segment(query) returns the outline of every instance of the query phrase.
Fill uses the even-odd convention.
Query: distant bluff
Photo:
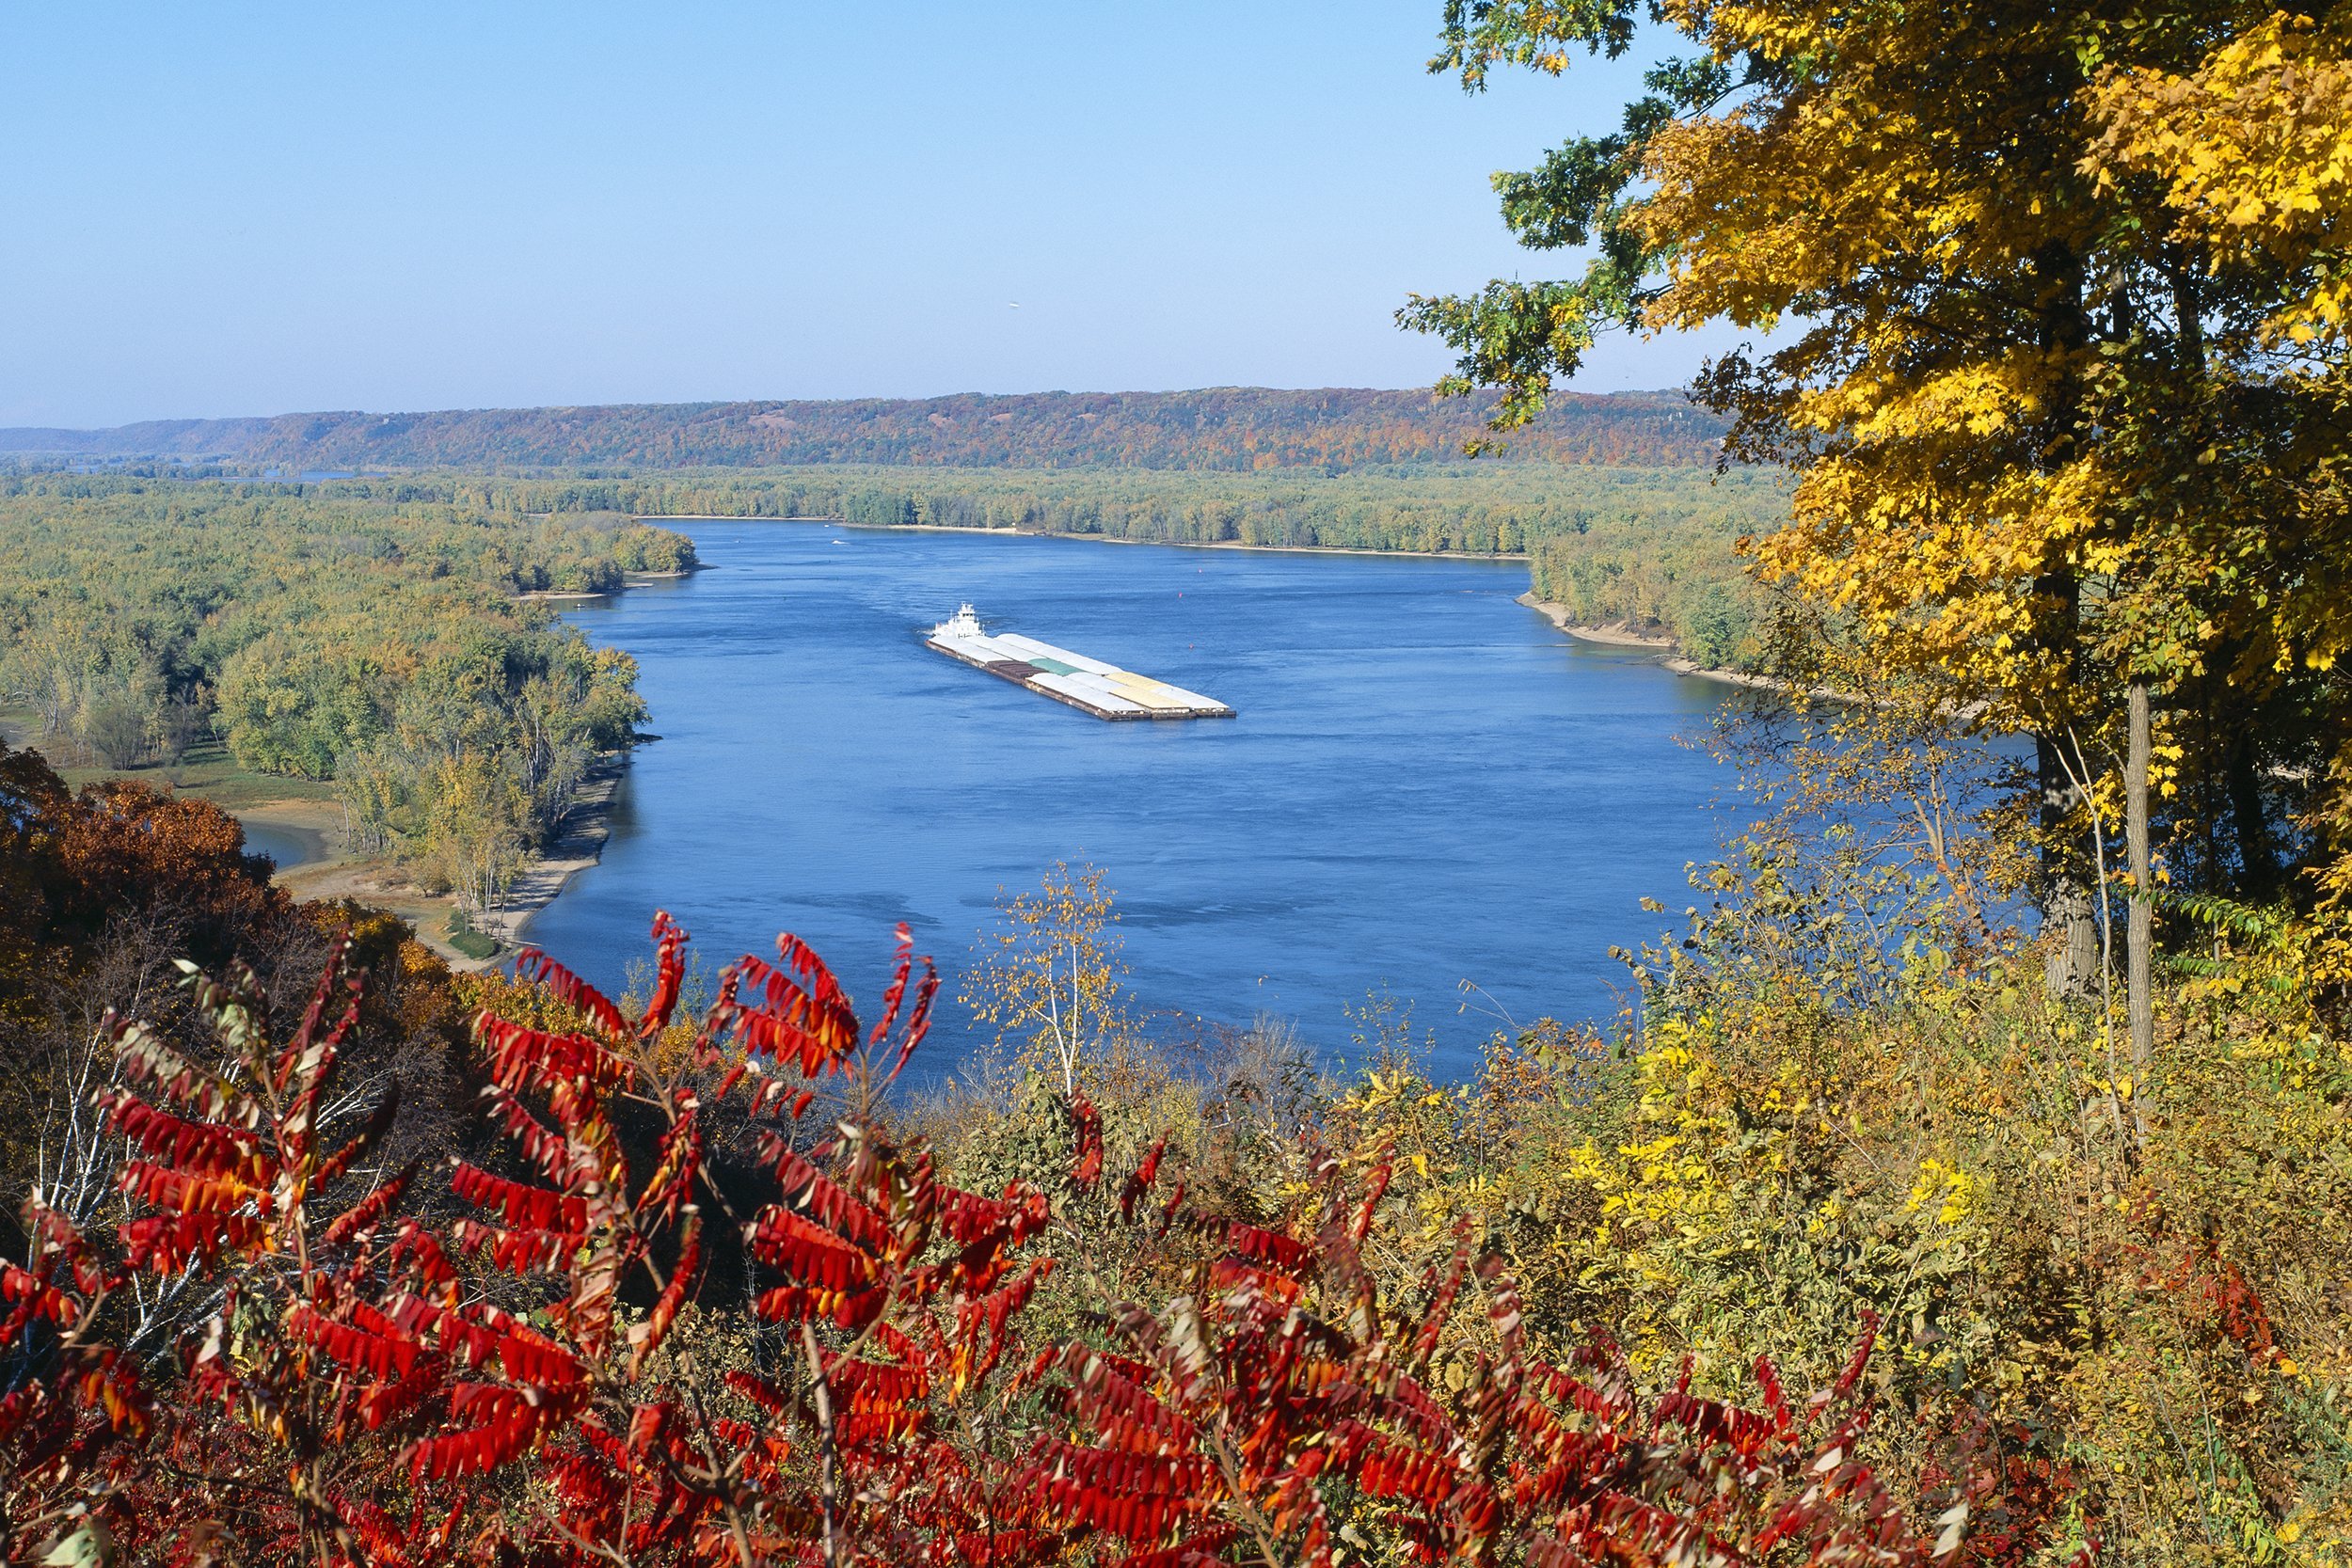
[[[713,403],[383,414],[339,412],[242,419],[153,421],[101,431],[0,430],[0,453],[99,458],[173,458],[308,469],[767,467],[820,464],[1051,467],[1089,467],[1238,470],[1283,467],[1351,467],[1459,458],[1464,441],[1481,432],[1491,399],[1438,400],[1425,390],[1230,388],[1149,393],[967,394],[929,399]],[[1712,464],[1725,425],[1674,392],[1556,396],[1545,420],[1507,439],[1509,460],[1661,467]]]

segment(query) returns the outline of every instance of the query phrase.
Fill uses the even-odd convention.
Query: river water
[[[1672,674],[1643,655],[1575,642],[1519,603],[1526,568],[1501,562],[1189,549],[1020,536],[867,531],[809,523],[685,521],[708,570],[571,611],[591,637],[632,651],[660,738],[636,753],[604,855],[531,925],[529,939],[603,984],[619,985],[657,907],[673,911],[711,961],[771,948],[780,928],[810,940],[862,1001],[879,997],[897,921],[949,973],[931,1072],[950,1066],[971,1037],[955,980],[1001,891],[1027,889],[1057,860],[1096,863],[1116,891],[1136,1001],[1169,1027],[1285,1016],[1318,1047],[1344,1049],[1368,995],[1411,1005],[1415,1033],[1435,1032],[1437,1069],[1462,1073],[1501,1018],[1608,1019],[1624,1002],[1627,974],[1606,952],[1655,935],[1667,919],[1638,908],[1644,895],[1683,907],[1685,863],[1708,857],[1727,819],[1728,772],[1681,739],[1703,732],[1725,688]],[[920,634],[968,598],[993,628],[1021,631],[1208,694],[1237,708],[1234,721],[1104,722],[927,650]]]
[[[284,871],[306,863],[318,858],[310,842],[302,834],[273,825],[242,821],[246,852],[267,856],[278,870]]]

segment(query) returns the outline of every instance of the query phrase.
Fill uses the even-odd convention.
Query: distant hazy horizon
[[[0,232],[0,426],[91,430],[152,420],[257,417],[256,410],[449,410],[1111,388],[1427,387],[1451,362],[1444,345],[1392,325],[1407,293],[1476,290],[1490,277],[1573,275],[1581,259],[1521,252],[1501,225],[1488,174],[1531,166],[1571,133],[1611,129],[1638,84],[1637,60],[1578,61],[1564,81],[1509,77],[1479,98],[1424,71],[1443,9],[1438,0],[1213,0],[1113,16],[1069,0],[971,8],[919,0],[892,13],[886,35],[854,9],[721,1],[689,8],[428,1],[393,9],[261,4],[15,8],[0,36],[0,191],[21,220]],[[1579,388],[1597,391],[1677,385],[1729,337],[1630,341],[1600,343]]]
[[[162,414],[100,424],[0,423],[0,435],[50,430],[72,434],[100,434],[142,426],[363,416],[417,420],[450,415],[802,403],[922,403],[959,398],[991,398],[1026,396],[1084,397],[1159,396],[1230,390],[1289,392],[1429,392],[1429,384],[1373,387],[1322,384],[1278,387],[1256,384],[1227,383],[1215,386],[1171,388],[1048,388],[1015,390],[965,388],[904,397],[891,394],[810,398],[785,395],[582,403],[455,405],[440,408],[291,408],[266,412],[248,409],[221,414]],[[1638,397],[1677,395],[1682,388],[1673,386],[1597,388],[1580,386],[1576,390],[1587,395]]]
[[[152,420],[96,429],[0,426],[0,456],[215,461],[304,472],[597,464],[657,467],[867,465],[1250,469],[1266,465],[1323,467],[1456,460],[1484,431],[1495,394],[1439,400],[1427,389],[1222,388],[1168,392],[966,394],[930,399],[783,400],[405,412],[321,411],[269,417]],[[1715,462],[1724,423],[1677,393],[1563,394],[1510,443],[1515,455],[1541,461],[1676,464]]]

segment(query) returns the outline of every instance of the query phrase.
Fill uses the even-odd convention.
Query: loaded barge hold
[[[938,624],[926,640],[928,647],[1105,721],[1234,718],[1234,709],[1211,698],[1027,637],[984,631],[973,607],[966,602],[952,618]]]

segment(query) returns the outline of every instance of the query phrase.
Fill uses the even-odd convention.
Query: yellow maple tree
[[[2093,961],[2090,889],[2109,871],[2091,817],[2105,800],[2148,800],[2176,875],[2215,893],[2274,897],[2316,847],[2301,830],[2352,708],[2332,671],[2346,630],[2344,289],[2339,245],[2348,132],[2339,27],[2233,5],[2176,4],[2153,10],[1980,1],[1929,8],[1665,0],[1655,15],[1684,54],[1660,61],[1616,134],[1572,138],[1532,171],[1496,176],[1506,223],[1531,247],[1585,251],[1581,277],[1410,302],[1401,318],[1462,350],[1446,389],[1501,386],[1502,426],[1528,419],[1607,326],[1654,334],[1725,322],[1764,339],[1708,364],[1692,395],[1732,417],[1726,458],[1785,464],[1797,474],[1789,526],[1750,543],[1754,570],[1798,594],[1875,662],[1943,681],[1950,711],[2034,738],[2043,911],[2062,928],[2074,984]],[[1579,50],[1620,54],[1641,37],[1629,5],[1454,0],[1437,60],[1474,89],[1500,64],[1565,71]]]

